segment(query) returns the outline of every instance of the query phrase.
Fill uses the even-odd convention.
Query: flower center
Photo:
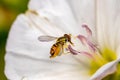
[[[95,73],[99,68],[105,64],[114,60],[116,60],[117,56],[115,55],[116,53],[110,49],[106,47],[107,48],[104,48],[99,54],[101,55],[94,55],[95,59],[91,61],[89,74],[91,75]]]
[[[87,36],[82,35],[78,35],[77,37],[83,45],[89,48],[89,50],[87,51],[78,51],[73,49],[71,45],[68,46],[69,51],[74,55],[81,54],[83,54],[88,57],[91,58],[89,70],[89,75],[93,75],[97,70],[105,64],[112,61],[117,59],[117,55],[116,55],[115,51],[108,47],[104,47],[102,50],[98,47],[100,46],[96,44],[92,41],[92,32],[87,25],[83,24],[85,25],[82,25],[83,29],[84,27],[87,33]],[[118,64],[117,69],[119,70],[117,71],[113,74],[109,75],[102,80],[120,80],[120,70],[119,72],[120,68],[120,64]]]

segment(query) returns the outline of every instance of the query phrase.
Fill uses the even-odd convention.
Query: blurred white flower
[[[20,14],[17,18],[13,25],[12,25],[7,42],[6,50],[5,63],[6,61],[5,69],[5,73],[8,79],[13,80],[101,80],[101,79],[105,80],[109,80],[109,78],[115,80],[119,80],[120,73],[119,72],[120,66],[118,63],[120,60],[120,26],[120,13],[119,15],[120,9],[120,0],[30,0],[28,7],[28,12],[27,10],[25,14]],[[69,46],[69,50],[73,53],[79,55],[75,55],[69,54],[60,56],[53,59],[49,58],[50,54],[49,53],[51,46],[51,45],[55,43],[54,41],[48,42],[39,42],[37,38],[41,35],[48,35],[58,37],[62,36],[65,34],[69,34],[69,33],[73,35],[72,40],[73,41],[75,45],[73,46]],[[81,27],[80,27],[83,23],[84,23],[88,24]],[[77,38],[73,36],[77,35],[78,35]],[[111,76],[108,75],[111,74]]]

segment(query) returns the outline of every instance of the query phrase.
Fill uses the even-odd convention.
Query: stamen
[[[94,52],[96,51],[97,47],[97,46],[90,41],[89,42],[89,38],[88,40],[85,36],[81,35],[79,35],[77,36],[79,40],[80,40],[82,44],[87,46],[88,44],[89,49]]]
[[[75,50],[70,46],[72,45],[68,45],[68,48],[70,52],[74,55],[82,54],[86,56],[88,56],[88,57],[93,59],[93,57],[90,53],[82,51],[80,52]]]
[[[87,41],[86,37],[82,35],[78,35],[77,37],[81,42],[84,46],[87,42]]]
[[[90,37],[92,36],[92,32],[90,28],[87,26],[89,25],[83,24],[82,27],[85,28],[86,32],[87,32],[87,36]]]
[[[97,45],[93,44],[93,43],[89,41],[86,43],[88,43],[90,50],[92,50],[94,52],[98,51],[97,50]]]

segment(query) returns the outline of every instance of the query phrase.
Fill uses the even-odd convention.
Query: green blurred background
[[[15,19],[17,15],[21,14],[19,13],[24,13],[27,9],[28,0],[0,0],[0,80],[7,80],[4,74],[4,62],[5,64],[4,60],[5,50],[6,41],[8,34],[8,33],[10,29],[10,27]]]

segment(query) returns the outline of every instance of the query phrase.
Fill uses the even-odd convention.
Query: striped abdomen
[[[50,58],[57,57],[55,56],[59,55],[60,51],[61,51],[62,45],[60,43],[56,43],[52,45],[54,46],[51,47],[50,54],[51,54]]]

